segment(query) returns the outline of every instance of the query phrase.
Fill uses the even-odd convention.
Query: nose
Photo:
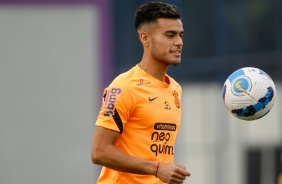
[[[182,46],[183,45],[183,41],[181,36],[179,36],[181,35],[177,36],[175,42],[173,43],[177,46]]]

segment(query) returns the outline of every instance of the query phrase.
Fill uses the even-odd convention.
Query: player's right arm
[[[93,139],[91,153],[91,158],[94,164],[98,164],[118,171],[133,173],[138,174],[151,175],[155,175],[158,163],[158,162],[143,159],[131,156],[121,151],[113,145],[115,141],[116,141],[120,134],[119,132],[102,127],[96,125]],[[168,183],[173,184],[183,183],[183,180],[185,180],[186,176],[190,176],[190,172],[183,166],[179,164],[169,163],[160,163],[157,174],[157,177],[164,182]]]

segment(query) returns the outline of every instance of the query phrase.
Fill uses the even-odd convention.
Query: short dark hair
[[[142,5],[136,10],[134,20],[135,26],[135,30],[138,31],[138,30],[142,24],[147,23],[155,22],[158,18],[164,18],[181,19],[181,15],[179,11],[176,6],[172,5],[162,2],[150,2],[143,5]]]

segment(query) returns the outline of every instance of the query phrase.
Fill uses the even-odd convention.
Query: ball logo
[[[250,94],[249,92],[251,91],[252,85],[252,84],[249,78],[245,76],[240,76],[236,78],[232,81],[232,93],[237,96],[243,96],[247,95],[253,98]]]

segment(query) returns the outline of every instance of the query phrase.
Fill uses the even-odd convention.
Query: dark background
[[[180,82],[218,82],[223,83],[230,74],[236,70],[243,67],[254,67],[259,68],[269,74],[275,81],[282,80],[282,0],[209,0],[187,1],[178,1],[168,0],[163,1],[177,6],[181,12],[185,32],[183,37],[184,45],[182,53],[182,62],[180,67],[169,67],[168,74]],[[134,28],[134,12],[139,5],[150,1],[140,0],[133,1],[123,0],[113,1],[114,42],[115,48],[114,62],[116,67],[115,76],[129,69],[141,61],[143,51]]]

